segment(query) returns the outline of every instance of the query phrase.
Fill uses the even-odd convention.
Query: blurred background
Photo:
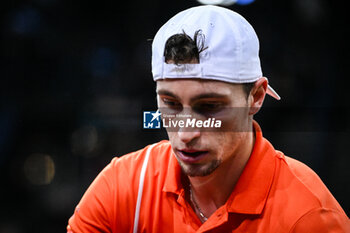
[[[164,130],[142,130],[142,111],[156,109],[155,88],[151,73],[151,41],[160,26],[176,13],[189,7],[201,5],[194,0],[163,1],[159,0],[139,1],[117,1],[19,0],[3,1],[0,8],[1,15],[0,110],[0,215],[0,233],[45,232],[64,232],[68,220],[84,192],[95,177],[114,157],[142,148],[148,144],[167,138]],[[348,214],[350,209],[349,168],[350,159],[348,146],[350,135],[348,124],[349,112],[348,89],[345,85],[348,73],[349,59],[347,51],[348,41],[345,30],[347,26],[345,6],[338,1],[324,0],[258,0],[245,6],[236,4],[227,7],[241,13],[254,27],[260,39],[261,47],[260,54],[264,74],[282,97],[281,102],[266,97],[265,106],[256,116],[266,138],[287,155],[302,161],[315,170]]]

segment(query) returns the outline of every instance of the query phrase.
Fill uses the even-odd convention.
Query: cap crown
[[[259,43],[258,38],[252,26],[239,14],[228,9],[222,7],[206,5],[191,8],[181,12],[176,15],[160,28],[153,41],[152,48],[152,71],[154,80],[169,78],[197,78],[223,81],[233,83],[246,83],[253,82],[262,77],[259,55]],[[166,64],[164,58],[164,50],[166,42],[172,35],[184,32],[193,39],[194,33],[200,29],[205,37],[204,44],[205,50],[200,53],[200,64]]]

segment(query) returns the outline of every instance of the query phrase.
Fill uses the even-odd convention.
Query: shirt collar
[[[272,182],[273,181],[275,166],[274,153],[275,151],[272,145],[263,137],[261,129],[257,122],[254,121],[253,124],[255,132],[255,142],[252,153],[235,187],[226,204],[228,212],[232,212],[246,214],[260,214],[264,208]],[[181,181],[181,169],[171,149],[171,153],[168,165],[168,170],[167,175],[163,189],[164,192],[171,192],[179,195],[183,189]]]
[[[256,137],[254,147],[251,155],[227,203],[227,208],[229,212],[232,212],[246,214],[260,214],[264,207],[269,193],[274,176],[275,170],[275,162],[274,158],[275,150],[271,144],[264,138],[263,138],[261,129],[257,122],[253,122]]]
[[[177,161],[171,146],[170,147],[170,156],[168,166],[167,175],[165,181],[165,183],[163,189],[164,192],[170,192],[174,193],[178,195],[180,194],[182,189],[183,189],[183,186],[181,182],[181,168]]]

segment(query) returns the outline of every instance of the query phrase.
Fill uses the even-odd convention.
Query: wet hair
[[[196,63],[200,63],[200,58],[199,54],[208,48],[204,46],[205,41],[205,37],[201,30],[197,30],[194,35],[193,39],[187,34],[183,31],[168,38],[166,42],[164,52],[165,62],[167,63],[171,62],[177,64],[191,63],[195,62]],[[252,83],[246,83],[242,84],[243,89],[247,96],[248,97],[253,86],[254,86],[254,82]]]
[[[182,33],[176,34],[170,37],[166,42],[164,52],[165,62],[173,61],[176,64],[189,63],[194,61],[198,63],[200,62],[199,58],[199,54],[208,47],[204,47],[205,38],[201,30],[197,30],[194,35],[193,39],[187,34],[183,31]]]

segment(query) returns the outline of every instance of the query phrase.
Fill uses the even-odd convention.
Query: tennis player
[[[259,44],[257,36],[252,27],[242,16],[230,10],[215,6],[198,6],[178,13],[160,28],[153,41],[152,50],[152,71],[156,86],[158,106],[163,115],[163,119],[170,115],[167,122],[175,122],[179,115],[185,116],[183,123],[166,128],[169,139],[148,146],[138,151],[113,159],[97,177],[83,196],[67,226],[67,232],[132,232],[191,233],[198,232],[227,233],[350,233],[349,220],[346,214],[319,177],[308,167],[276,150],[268,140],[264,138],[258,123],[252,118],[262,107],[266,93],[276,99],[281,99],[262,74],[259,57]],[[204,127],[207,120],[214,120],[215,124]]]

